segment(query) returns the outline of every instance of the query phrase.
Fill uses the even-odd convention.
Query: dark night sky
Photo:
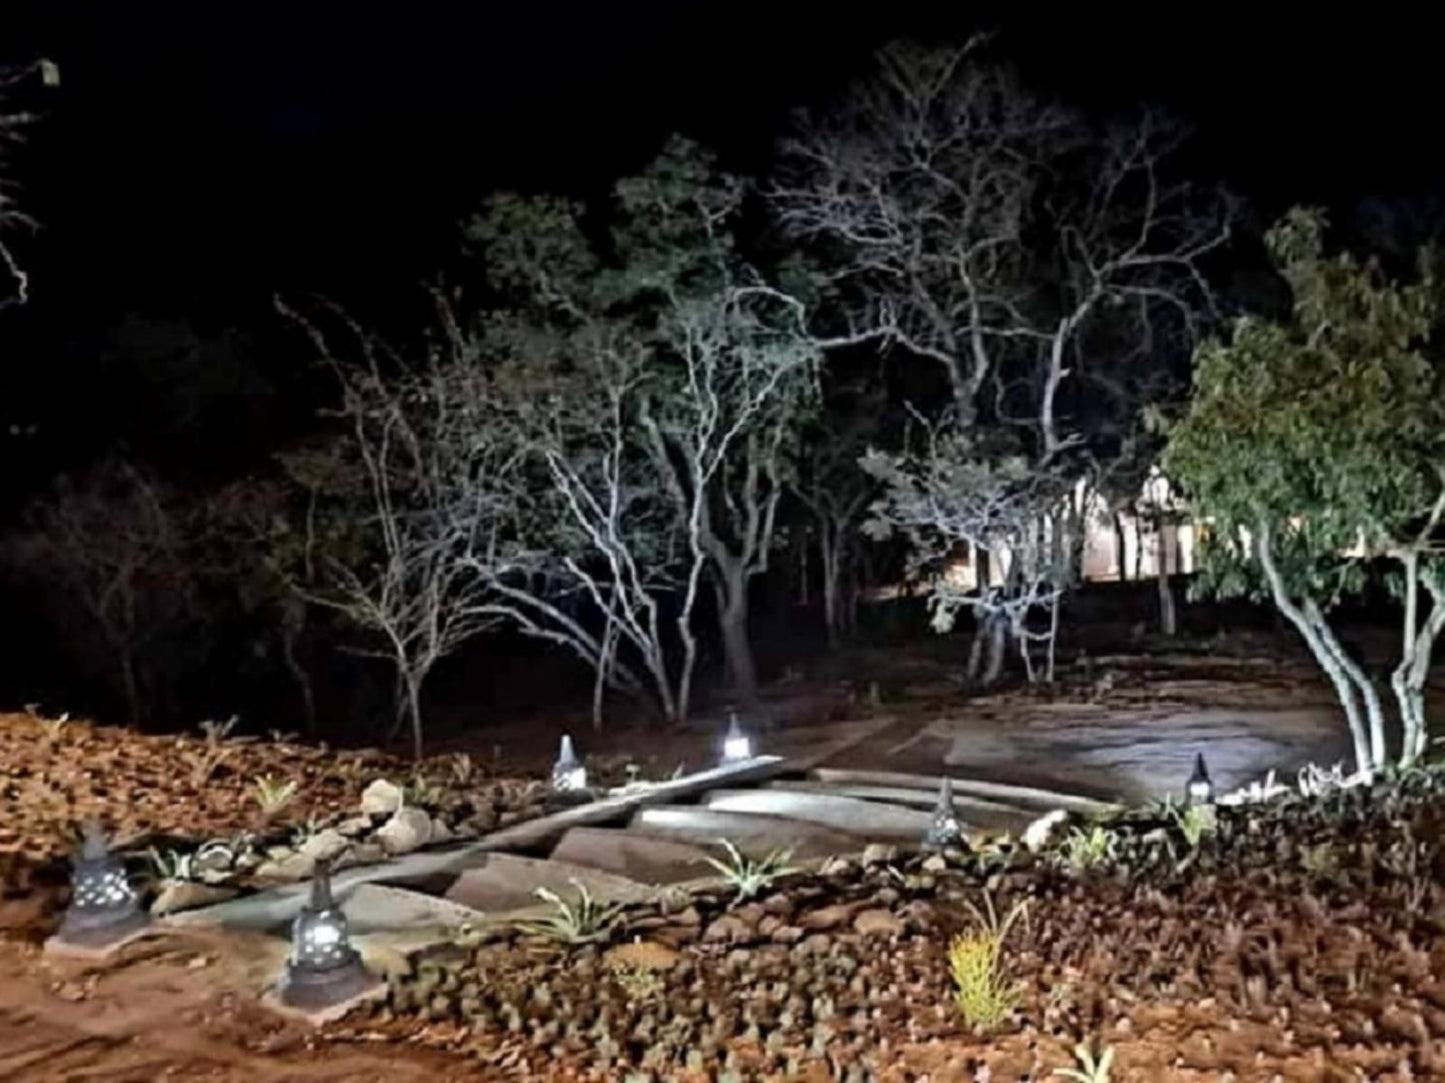
[[[875,45],[902,31],[926,35],[993,23],[1029,77],[1069,99],[1100,108],[1148,97],[1172,105],[1199,128],[1199,166],[1223,175],[1267,215],[1296,200],[1346,202],[1360,193],[1433,189],[1440,174],[1434,37],[1421,19],[1284,27],[1230,14],[1218,6],[1151,5],[1152,16],[1098,15],[1101,5],[1011,5],[990,17],[988,6],[900,1],[852,6],[783,0],[611,0],[605,3],[382,3],[111,0],[4,0],[0,56],[14,61],[49,55],[61,64],[63,87],[34,101],[49,112],[25,158],[28,200],[47,228],[27,249],[38,303],[0,334],[42,363],[21,370],[76,373],[97,331],[128,311],[249,325],[267,319],[271,290],[319,289],[364,307],[426,279],[454,251],[455,224],[490,187],[518,185],[590,191],[643,162],[674,126],[745,155],[762,151],[788,105],[835,87]]]

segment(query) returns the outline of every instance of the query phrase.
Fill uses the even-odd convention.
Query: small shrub
[[[457,786],[466,786],[470,784],[475,774],[476,768],[472,757],[466,753],[457,753],[450,758],[449,766],[452,780]]]
[[[1117,855],[1118,843],[1116,834],[1105,826],[1096,824],[1087,831],[1076,827],[1064,839],[1060,855],[1064,864],[1076,871],[1085,871],[1112,862]]]
[[[517,926],[521,931],[566,944],[577,945],[606,940],[620,922],[623,903],[602,903],[592,897],[586,886],[573,879],[571,884],[577,889],[578,897],[572,902],[548,888],[537,888],[534,894],[553,908],[553,913],[538,919],[518,922]]]
[[[238,723],[238,716],[234,716],[223,722],[212,720],[207,720],[200,722],[198,728],[202,731],[206,744],[213,748],[223,745],[228,739],[231,732]]]
[[[1210,829],[1212,816],[1211,812],[1200,806],[1187,806],[1183,808],[1171,807],[1171,815],[1188,847],[1192,851],[1197,849],[1205,833]]]
[[[162,880],[193,880],[192,855],[171,849],[163,852],[154,847],[148,847],[147,855],[154,870],[156,877]]]
[[[780,878],[797,871],[795,867],[788,864],[792,855],[792,850],[776,850],[757,860],[747,857],[729,839],[718,839],[727,856],[725,861],[707,857],[707,862],[722,875],[735,890],[739,901],[751,898]]]
[[[294,780],[277,780],[268,775],[254,780],[252,786],[253,795],[260,808],[263,817],[267,820],[272,819],[285,809],[295,798],[299,784]]]
[[[403,799],[406,804],[413,807],[430,807],[434,808],[442,803],[446,792],[443,786],[434,782],[418,771],[413,774],[410,780],[403,788]]]
[[[955,1002],[966,1023],[977,1032],[992,1030],[1018,1007],[1017,990],[1003,971],[1001,956],[1003,944],[1015,922],[1021,917],[1026,918],[1026,903],[1021,901],[1014,906],[1003,921],[999,921],[990,896],[984,893],[985,910],[981,911],[971,903],[967,905],[977,921],[977,928],[955,936],[949,947],[949,963],[955,990]]]
[[[1110,1083],[1114,1051],[1113,1046],[1106,1046],[1096,1059],[1093,1051],[1087,1044],[1081,1043],[1074,1048],[1074,1056],[1078,1063],[1077,1067],[1055,1069],[1052,1074],[1081,1083]]]

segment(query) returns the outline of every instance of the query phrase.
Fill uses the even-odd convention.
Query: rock
[[[318,832],[305,841],[298,849],[299,854],[308,857],[313,861],[332,861],[352,845],[350,840],[338,830],[329,828]]]
[[[862,908],[863,903],[840,903],[807,912],[802,915],[797,924],[806,930],[815,932],[832,930],[848,922],[858,910]]]
[[[832,940],[828,935],[821,933],[815,933],[801,940],[796,949],[800,955],[826,955],[831,948]]]
[[[948,865],[944,856],[936,853],[928,856],[922,863],[921,867],[923,871],[933,873],[943,872],[947,869]]]
[[[371,816],[363,814],[351,817],[342,821],[336,826],[335,830],[347,838],[354,838],[368,833],[372,830],[373,824]]]
[[[314,874],[315,859],[299,852],[288,852],[283,856],[270,858],[255,869],[254,876],[259,879],[293,882],[308,879]]]
[[[914,900],[906,905],[903,909],[903,917],[919,931],[927,931],[933,928],[936,921],[936,911],[930,903],[922,900]]]
[[[380,845],[374,842],[354,843],[340,855],[334,867],[338,869],[362,865],[378,864],[386,860],[386,853]]]
[[[431,821],[430,841],[434,843],[448,841],[455,837],[455,833],[442,819],[433,817]]]
[[[1061,809],[1055,809],[1032,821],[1023,833],[1022,839],[1025,846],[1030,852],[1037,852],[1046,846],[1056,826],[1067,820],[1068,813]]]
[[[712,921],[707,927],[703,935],[704,942],[728,942],[735,943],[750,939],[754,934],[748,924],[732,914],[724,914]]]
[[[151,913],[159,916],[210,905],[228,900],[238,895],[238,890],[234,888],[210,885],[181,880],[167,880],[162,882],[161,890],[151,906]]]
[[[798,944],[805,936],[804,930],[796,926],[788,925],[782,925],[770,932],[769,937],[772,942],[780,944]]]
[[[861,861],[863,867],[867,868],[879,865],[887,865],[892,863],[896,860],[898,853],[898,848],[893,845],[881,843],[870,843],[863,851]]]
[[[402,788],[384,779],[376,779],[367,786],[361,796],[360,804],[361,812],[366,815],[388,814],[397,812],[403,806],[404,794]]]
[[[664,971],[671,970],[681,958],[680,953],[660,943],[653,941],[634,940],[634,942],[615,946],[604,953],[603,959],[607,965],[615,967],[627,967],[650,971]]]
[[[376,833],[376,839],[387,854],[394,855],[404,854],[420,848],[430,840],[432,827],[431,819],[423,809],[402,807],[398,809],[392,816]]]
[[[640,882],[664,883],[712,876],[714,872],[707,862],[709,851],[680,839],[609,828],[583,826],[570,828],[551,852],[552,859],[574,862],[621,875]]]
[[[853,919],[853,929],[863,936],[874,936],[895,937],[903,933],[904,925],[902,920],[887,910],[874,908],[860,911]]]

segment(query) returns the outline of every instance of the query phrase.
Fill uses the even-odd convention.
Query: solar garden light
[[[385,989],[384,983],[365,968],[358,953],[349,943],[346,917],[331,896],[330,861],[317,861],[313,875],[310,900],[292,923],[292,950],[273,996],[280,1007],[321,1021],[339,1017],[358,1002],[376,996]]]
[[[1211,806],[1214,802],[1215,791],[1209,776],[1202,753],[1197,753],[1194,769],[1188,781],[1186,789],[1187,804],[1191,806]]]
[[[585,766],[576,755],[570,735],[562,735],[558,757],[552,768],[552,785],[554,790],[560,792],[577,792],[587,789],[587,776]]]
[[[951,778],[945,776],[941,783],[937,802],[933,811],[930,824],[924,836],[923,843],[926,848],[940,850],[962,846],[964,840],[963,833],[953,807],[953,794]]]
[[[138,895],[128,880],[123,859],[111,851],[99,823],[91,819],[83,825],[81,845],[73,863],[71,900],[57,932],[46,944],[48,950],[90,955],[104,955],[145,932],[149,926],[149,915],[140,907]]]
[[[751,759],[753,755],[751,738],[745,734],[735,711],[729,711],[728,727],[724,738],[722,762],[727,765]]]

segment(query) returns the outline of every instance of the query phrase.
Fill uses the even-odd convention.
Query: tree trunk
[[[1399,760],[1401,766],[1411,766],[1424,752],[1428,744],[1428,728],[1425,716],[1425,691],[1435,641],[1445,627],[1445,590],[1429,584],[1432,600],[1431,610],[1422,627],[1419,620],[1419,578],[1418,553],[1410,552],[1403,557],[1406,591],[1402,659],[1391,675],[1391,682],[1402,722],[1402,743]]]
[[[140,726],[142,712],[139,680],[134,656],[129,649],[124,649],[120,656],[120,672],[123,694],[125,698],[130,724],[135,727]]]
[[[309,736],[315,737],[317,722],[313,684],[308,671],[300,662],[296,650],[300,637],[304,630],[305,614],[305,604],[298,602],[294,605],[284,602],[280,633],[283,663],[296,686],[302,701],[305,730]]]
[[[988,635],[986,640],[987,658],[982,676],[982,686],[986,688],[993,686],[1001,675],[1007,647],[1007,619],[995,613],[988,620]]]
[[[719,622],[727,672],[736,698],[744,707],[757,703],[758,693],[757,676],[748,627],[748,578],[741,569],[731,569],[720,573],[718,581],[719,609]]]
[[[1126,533],[1122,513],[1115,511],[1113,517],[1119,581],[1127,582],[1129,578],[1126,554]]]
[[[1169,575],[1167,551],[1164,544],[1165,534],[1162,524],[1158,532],[1159,537],[1157,571],[1157,582],[1160,613],[1160,632],[1167,637],[1174,637],[1177,633],[1177,616],[1176,601]]]
[[[825,526],[820,533],[820,549],[823,581],[822,588],[828,648],[835,650],[841,645],[844,617],[842,599],[842,560],[840,531]]]
[[[1278,611],[1293,624],[1305,640],[1312,653],[1335,687],[1338,698],[1345,712],[1358,770],[1372,774],[1375,768],[1355,686],[1348,676],[1340,661],[1341,651],[1331,649],[1321,631],[1318,623],[1289,597],[1282,576],[1275,564],[1268,525],[1261,522],[1256,525],[1256,550]]]
[[[421,685],[424,675],[407,673],[404,677],[404,706],[407,721],[411,734],[413,759],[419,762],[423,756],[423,730],[420,699]]]

